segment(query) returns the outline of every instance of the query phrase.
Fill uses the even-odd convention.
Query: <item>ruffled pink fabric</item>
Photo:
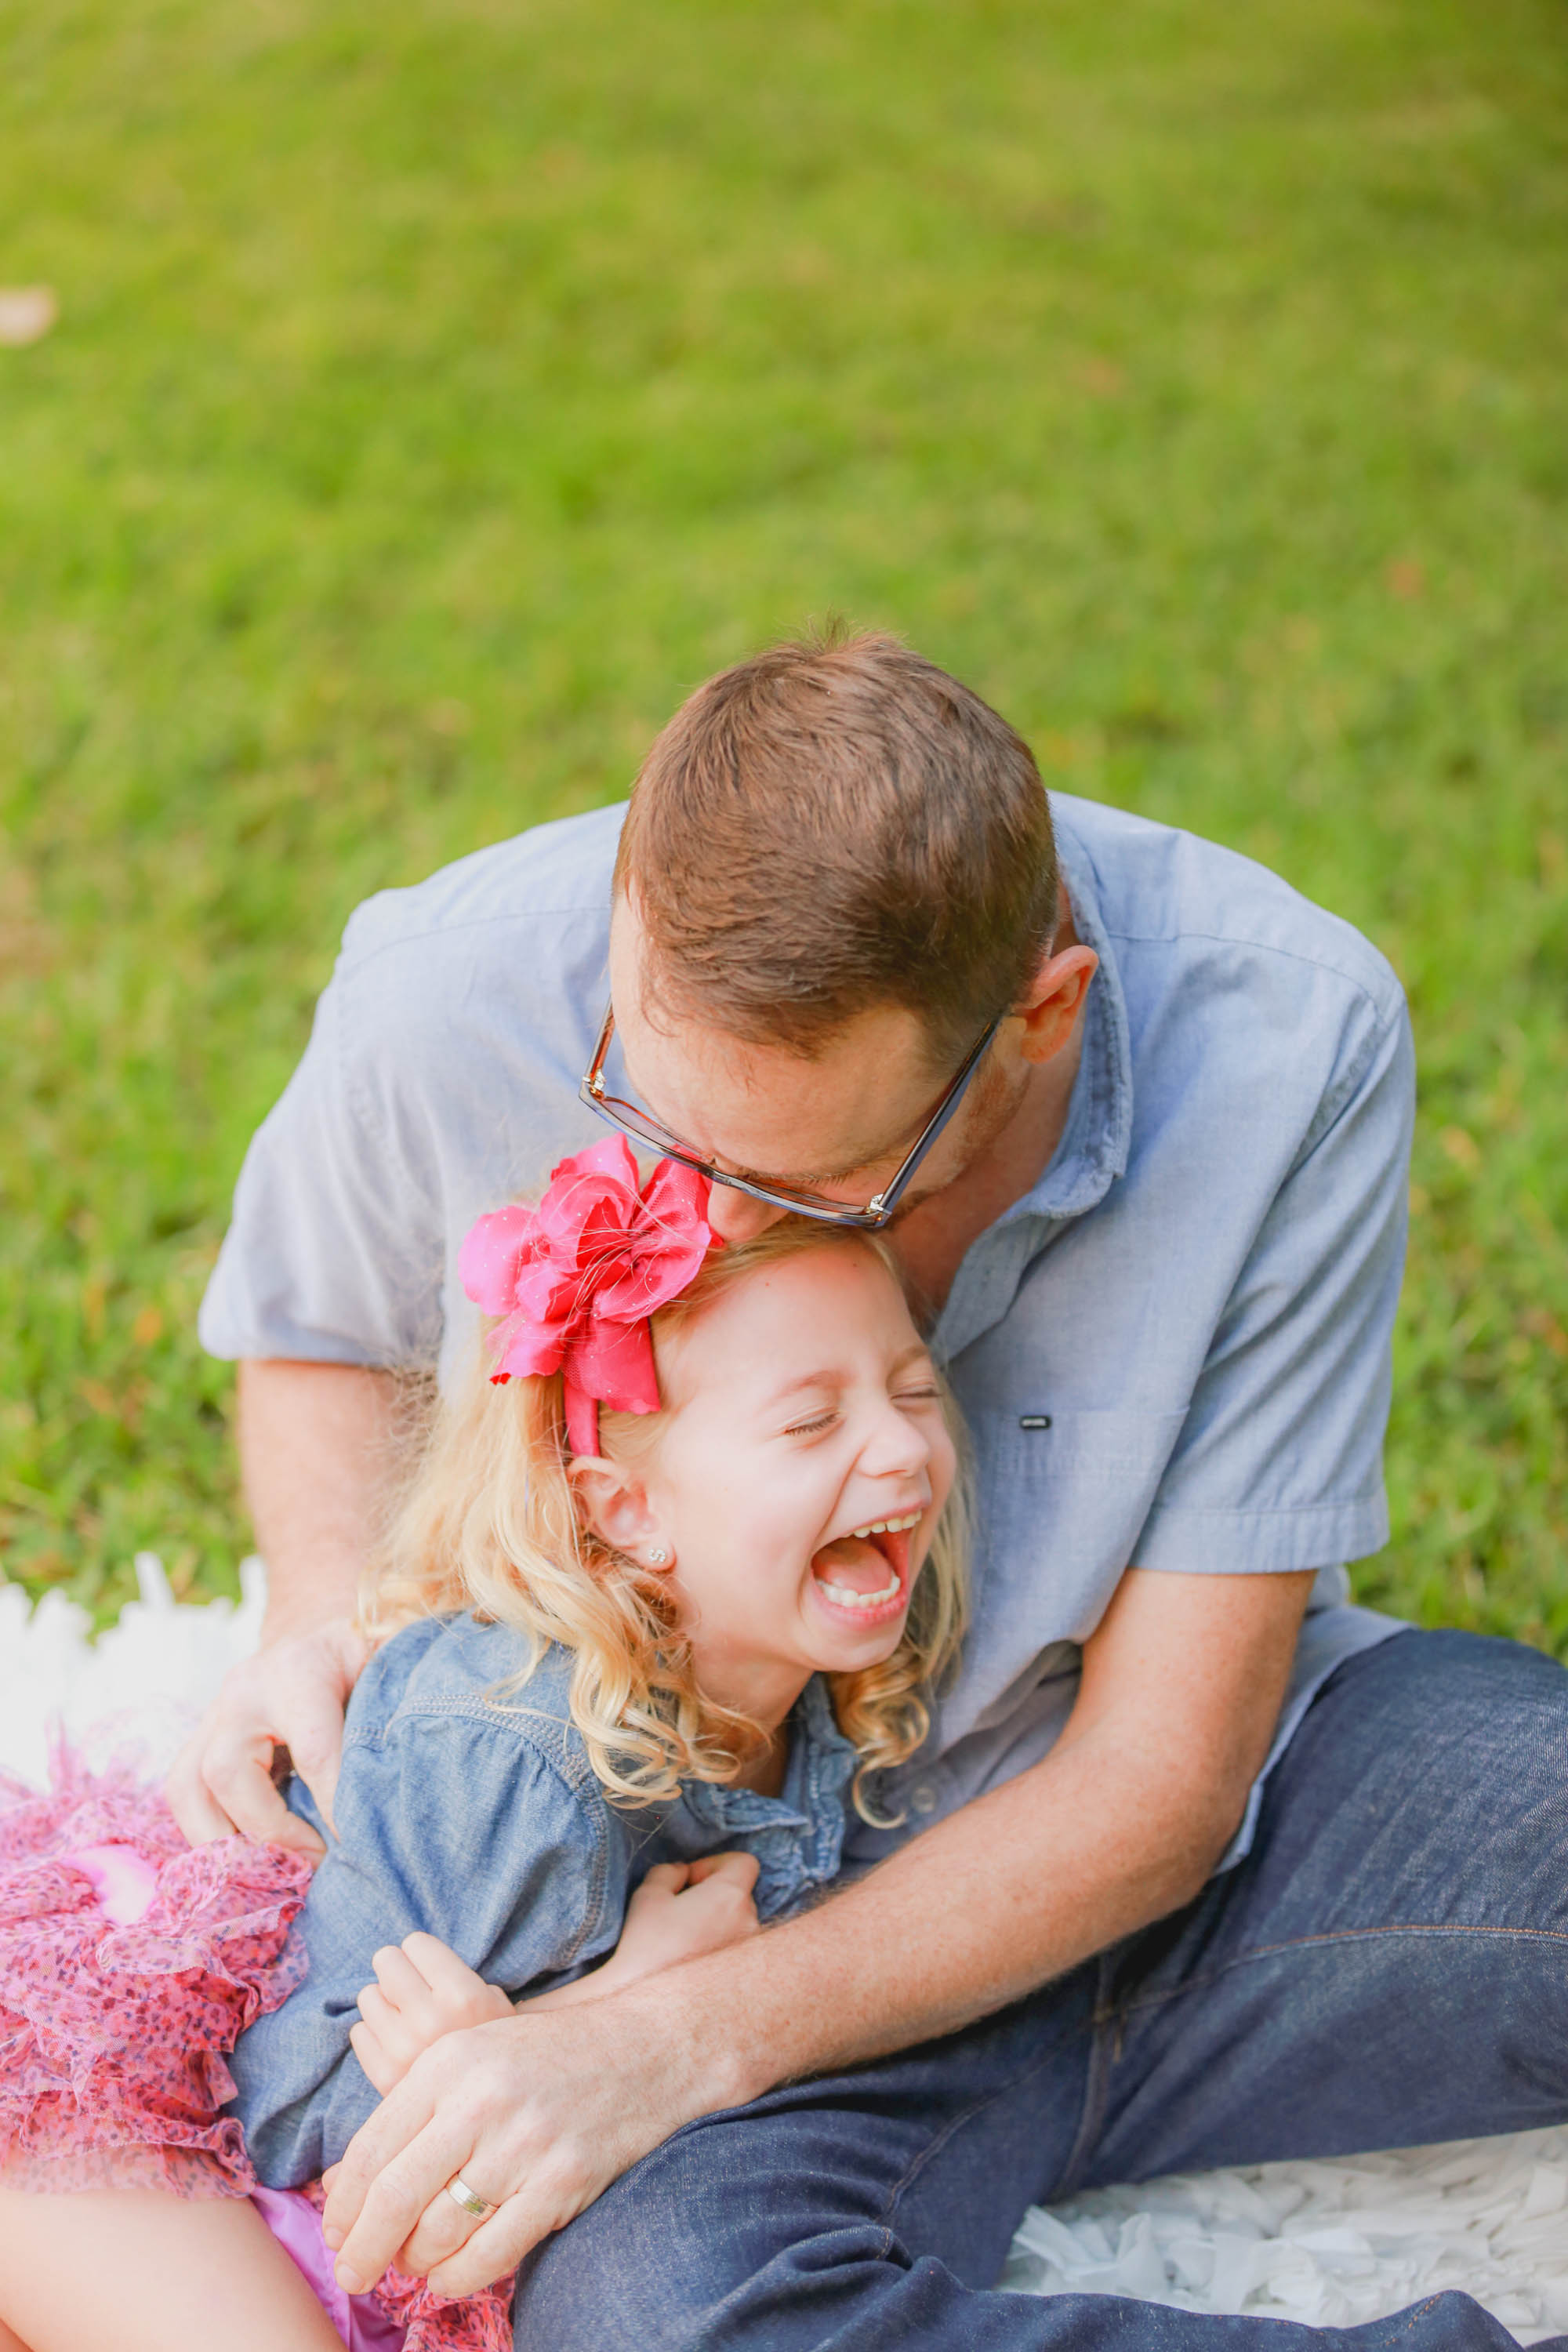
[[[303,1979],[304,1952],[288,1932],[309,1891],[310,1867],[298,1854],[235,1838],[190,1848],[161,1797],[128,1769],[91,1774],[64,1749],[56,1754],[47,1795],[0,1773],[0,2174],[8,2187],[47,2192],[126,2185],[158,2188],[185,2198],[250,2195],[259,2188],[237,2119],[221,2112],[236,2090],[224,2056],[253,2018],[277,2008]],[[510,2352],[510,2284],[457,2302],[392,2272],[356,2305],[405,2332],[405,2352]],[[348,2343],[355,2341],[323,2247],[320,2277],[300,2259],[298,2219],[279,2234]],[[259,2199],[270,2227],[298,2199]],[[397,2341],[362,2320],[359,2343]],[[323,2196],[313,2183],[303,2193],[319,2216]]]
[[[220,2113],[236,2088],[223,2056],[254,2017],[279,2005],[297,1985],[304,1968],[287,1934],[309,1887],[310,1870],[300,1857],[237,1838],[190,1848],[161,1798],[129,1773],[91,1775],[62,1752],[47,1795],[0,1778],[0,2164],[12,2186],[68,2189],[131,2180],[186,2194],[247,2194],[254,2179],[237,2120]],[[132,1916],[136,1881],[145,1892],[145,1907]]]
[[[710,1185],[699,1172],[668,1158],[660,1160],[640,1191],[636,1161],[623,1136],[616,1135],[559,1162],[537,1210],[515,1204],[479,1219],[461,1245],[458,1265],[467,1296],[501,1323],[494,1338],[494,1379],[563,1372],[568,1441],[574,1454],[595,1454],[598,1448],[597,1405],[642,1414],[658,1410],[659,1399],[648,1317],[689,1286],[715,1240],[705,1218]]]

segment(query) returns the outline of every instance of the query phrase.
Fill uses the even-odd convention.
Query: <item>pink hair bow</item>
[[[641,1191],[635,1160],[624,1138],[616,1134],[558,1163],[537,1211],[515,1204],[479,1218],[462,1244],[458,1265],[466,1293],[485,1312],[499,1318],[492,1380],[563,1372],[567,1435],[572,1453],[591,1455],[598,1452],[598,1405],[632,1412],[655,1412],[660,1404],[648,1317],[688,1286],[715,1240],[705,1218],[710,1185],[699,1172],[668,1158],[660,1160]]]

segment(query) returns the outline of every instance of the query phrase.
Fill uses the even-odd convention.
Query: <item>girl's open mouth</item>
[[[907,1591],[910,1537],[925,1513],[918,1510],[884,1521],[871,1522],[824,1546],[812,1557],[813,1581],[818,1599],[833,1611],[861,1623],[879,1621],[902,1608]]]

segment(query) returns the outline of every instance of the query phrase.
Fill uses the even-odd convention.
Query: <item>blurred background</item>
[[[651,732],[707,672],[829,610],[896,629],[977,687],[1030,737],[1052,788],[1110,800],[1251,853],[1371,933],[1411,992],[1423,1074],[1391,1456],[1394,1540],[1358,1589],[1405,1612],[1568,1647],[1568,63],[1560,0],[795,0],[787,11],[725,0],[0,0],[0,1559],[10,1577],[114,1614],[140,1543],[161,1549],[183,1594],[228,1592],[247,1538],[230,1469],[230,1371],[200,1357],[194,1315],[247,1136],[288,1077],[353,904],[541,819],[622,797]]]

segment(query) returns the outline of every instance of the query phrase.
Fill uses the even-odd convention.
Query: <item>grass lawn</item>
[[[1405,978],[1423,1060],[1421,1115],[1390,1462],[1396,1533],[1360,1590],[1410,1613],[1568,1647],[1568,60],[1555,0],[804,0],[784,14],[728,0],[0,0],[0,284],[51,283],[62,313],[49,338],[0,358],[0,1554],[10,1575],[113,1612],[140,1543],[162,1549],[182,1591],[227,1591],[247,1540],[228,1461],[229,1370],[200,1357],[193,1320],[245,1142],[296,1059],[343,919],[360,897],[546,816],[620,796],[651,731],[705,672],[830,607],[896,628],[977,685],[1030,735],[1050,782],[1178,822],[1257,855],[1368,930]]]

